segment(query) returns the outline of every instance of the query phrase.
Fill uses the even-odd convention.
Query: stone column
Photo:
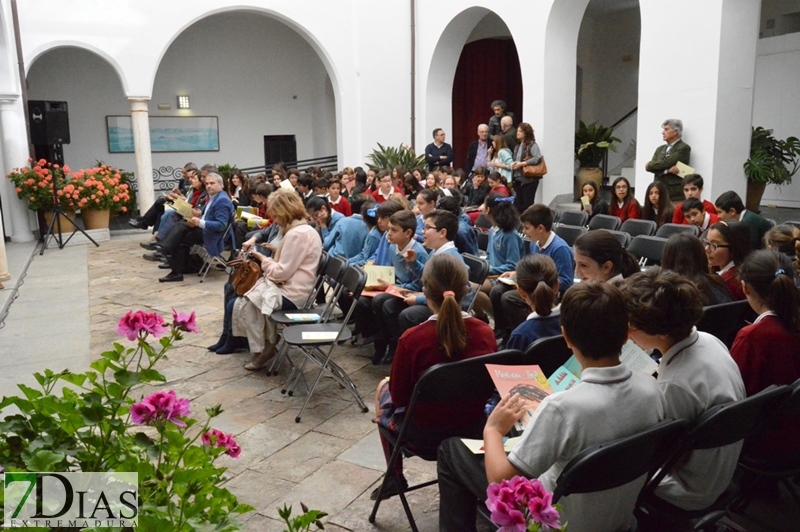
[[[2,196],[3,214],[5,225],[4,232],[15,242],[26,242],[34,240],[28,211],[24,202],[18,199],[11,182],[4,177],[14,168],[28,164],[28,149],[26,141],[25,116],[20,96],[15,94],[0,94],[0,134],[3,166],[0,170],[0,195]]]
[[[137,197],[140,215],[144,214],[154,203],[154,187],[152,175],[152,159],[149,128],[148,99],[140,98],[129,98],[131,104],[133,137],[136,160],[136,173],[138,186]]]
[[[2,287],[2,283],[11,279],[8,268],[7,258],[5,248],[5,233],[4,228],[2,223],[0,223],[0,287]]]

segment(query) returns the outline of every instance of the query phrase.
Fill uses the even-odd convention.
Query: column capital
[[[130,103],[132,112],[149,112],[148,103],[150,99],[134,98],[129,98]]]
[[[20,95],[16,94],[0,93],[0,104],[4,104],[7,105],[16,103],[20,99]]]

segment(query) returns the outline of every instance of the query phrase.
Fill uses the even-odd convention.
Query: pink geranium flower
[[[131,418],[134,423],[138,425],[149,425],[155,418],[156,409],[151,405],[143,403],[137,403],[131,406]]]
[[[183,313],[177,313],[173,307],[172,311],[173,315],[173,325],[179,330],[186,332],[190,332],[197,333],[199,330],[196,325],[195,318],[195,313],[194,311],[189,314]]]
[[[136,340],[141,332],[151,334],[154,338],[158,338],[169,330],[163,325],[164,319],[156,313],[146,313],[140,310],[137,311],[130,311],[121,318],[115,331],[132,341]]]
[[[131,408],[131,417],[134,423],[141,425],[145,424],[148,425],[158,421],[168,421],[179,427],[186,427],[186,423],[178,418],[190,414],[190,404],[187,398],[178,398],[173,390],[165,391],[157,392],[143,399],[141,403],[134,404]]]
[[[201,441],[206,445],[212,445],[216,447],[226,447],[226,453],[233,458],[237,458],[241,453],[241,449],[231,434],[226,434],[216,429],[212,429],[201,436]]]
[[[544,487],[538,479],[529,480],[521,476],[516,476],[509,480],[503,480],[500,484],[494,483],[487,488],[487,495],[486,506],[490,510],[492,522],[500,526],[500,530],[506,532],[525,532],[531,524],[542,524],[546,530],[552,528],[560,531],[558,508],[553,506],[552,501],[553,496]]]

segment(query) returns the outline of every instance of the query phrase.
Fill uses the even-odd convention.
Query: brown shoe
[[[249,371],[255,371],[264,368],[274,357],[276,355],[275,346],[271,344],[267,343],[262,351],[254,356],[251,362],[247,363],[243,368]]]

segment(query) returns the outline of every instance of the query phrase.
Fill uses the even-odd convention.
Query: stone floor
[[[167,317],[173,307],[180,312],[196,311],[200,334],[188,335],[159,368],[169,380],[163,387],[191,400],[194,412],[203,412],[203,406],[221,403],[225,411],[212,426],[235,435],[243,450],[238,460],[223,458],[229,480],[228,487],[242,500],[257,509],[244,517],[246,531],[283,531],[276,509],[285,502],[297,508],[300,502],[330,514],[325,523],[328,530],[362,530],[403,531],[409,529],[398,498],[383,502],[375,526],[366,521],[372,506],[369,496],[380,480],[385,465],[374,426],[371,422],[373,390],[389,369],[370,365],[368,348],[343,347],[335,359],[349,372],[371,411],[363,414],[349,393],[339,388],[330,378],[322,380],[299,424],[293,421],[304,397],[304,389],[291,397],[280,393],[286,372],[274,378],[242,369],[248,355],[217,356],[204,348],[216,340],[221,328],[223,274],[213,271],[202,285],[196,276],[188,276],[186,282],[163,285],[156,280],[165,273],[141,258],[143,251],[137,244],[147,239],[145,232],[114,232],[111,241],[98,248],[87,246],[48,250],[43,257],[35,256],[0,332],[0,396],[16,392],[15,382],[32,382],[31,373],[44,368],[82,370],[119,336],[113,331],[120,316],[132,309],[154,310]],[[735,516],[744,531],[800,531],[800,511],[785,494],[780,502],[753,504],[746,516]],[[437,530],[438,494],[435,486],[412,493],[409,497],[420,531]],[[22,268],[33,252],[33,244],[8,244],[8,250],[13,278],[0,293],[0,308],[11,298]],[[405,466],[410,483],[435,477],[435,465],[410,459]]]

